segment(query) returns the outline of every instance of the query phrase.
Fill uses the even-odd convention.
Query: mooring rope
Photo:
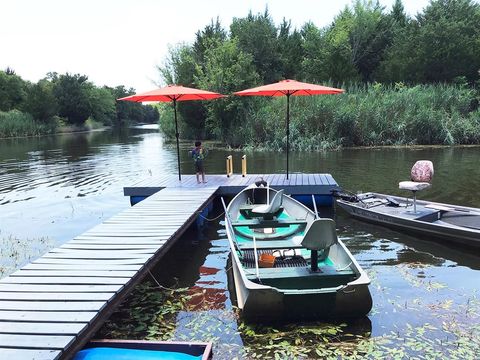
[[[225,214],[225,212],[222,212],[221,214],[214,218],[208,218],[204,216],[199,212],[198,215],[199,216],[207,221],[215,221],[217,220]]]

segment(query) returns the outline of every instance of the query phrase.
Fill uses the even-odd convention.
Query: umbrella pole
[[[179,181],[181,181],[180,159],[179,139],[178,127],[177,118],[176,103],[176,99],[173,99],[174,116],[175,122],[176,137],[177,155],[178,169],[178,173]]]
[[[289,175],[289,136],[290,132],[289,127],[289,105],[290,93],[288,93],[286,94],[287,98],[287,112],[286,123],[287,127],[286,132],[287,137],[286,150],[286,177],[288,181]]]

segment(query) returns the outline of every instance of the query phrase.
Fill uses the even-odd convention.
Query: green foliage
[[[245,53],[239,48],[237,40],[233,39],[226,42],[210,50],[204,55],[207,60],[205,68],[196,78],[196,83],[202,88],[225,94],[240,90],[253,85],[257,83],[258,77],[253,64],[253,60],[251,55]],[[239,97],[230,97],[206,103],[207,112],[206,127],[207,131],[216,138],[220,138],[225,139],[228,144],[239,145],[250,129],[246,120],[248,108],[246,100]]]
[[[468,88],[476,83],[480,76],[480,5],[470,0],[434,0],[414,19],[407,16],[401,0],[396,0],[388,13],[377,1],[357,0],[340,12],[327,27],[321,28],[310,22],[303,25],[300,31],[291,28],[290,22],[284,19],[278,27],[273,23],[268,11],[233,19],[229,33],[224,30],[217,19],[197,33],[194,45],[182,44],[172,48],[164,67],[159,69],[166,83],[178,83],[228,94],[257,85],[275,82],[283,78],[289,78],[347,88],[347,95],[309,99],[292,99],[291,141],[294,149],[321,149],[338,146],[412,144],[463,144],[478,143],[478,95]],[[286,147],[284,99],[275,100],[229,97],[211,102],[186,102],[178,105],[180,133],[186,138],[214,138],[234,147],[240,146],[279,149]],[[171,122],[161,120],[161,129],[171,138],[173,134]]]
[[[378,70],[380,81],[441,82],[452,82],[457,76],[464,76],[472,83],[479,79],[480,57],[480,5],[470,0],[439,0],[430,2],[423,14],[418,14],[416,19],[411,21],[403,28],[397,28],[392,45],[387,51],[384,61]]]
[[[58,103],[59,111],[59,116],[66,118],[69,124],[78,125],[82,125],[91,114],[90,93],[93,85],[88,80],[88,76],[77,74],[72,75],[67,73],[63,75],[54,76],[52,80],[54,85],[54,93]]]
[[[31,84],[27,89],[27,95],[22,109],[33,116],[33,118],[41,122],[46,122],[53,118],[58,112],[58,104],[53,92],[53,84],[46,79],[42,79],[35,84]]]
[[[0,71],[0,111],[9,111],[13,109],[19,109],[25,99],[26,95],[26,82],[22,80],[19,76],[15,75],[15,72],[10,69],[7,69],[7,72]]]
[[[116,117],[115,106],[115,99],[110,89],[106,87],[100,88],[92,86],[89,90],[88,95],[90,106],[90,113],[89,117],[92,117],[95,121],[100,122],[107,125],[112,125],[115,121]]]
[[[159,118],[158,110],[150,105],[143,106],[139,103],[117,101],[115,100],[135,93],[134,89],[126,89],[123,85],[115,88],[105,87],[97,87],[83,75],[49,73],[46,78],[40,80],[34,84],[23,81],[11,68],[4,72],[0,71],[0,111],[10,111],[2,114],[0,137],[41,135],[53,133],[58,129],[66,125],[77,125],[73,128],[82,129],[87,119],[91,119],[86,128],[97,128],[105,125],[124,126],[134,122],[156,123]]]
[[[281,73],[281,64],[279,43],[277,37],[277,29],[267,9],[263,14],[252,15],[251,11],[245,18],[234,18],[230,27],[231,34],[231,38],[237,40],[239,49],[244,53],[251,54],[255,68],[260,77],[260,82],[265,83],[269,83],[279,80]]]
[[[17,110],[12,110],[8,112],[0,112],[0,138],[28,136],[36,136],[55,133],[57,129],[57,124],[55,120],[52,120],[48,122],[36,122],[30,114],[21,112]]]
[[[290,144],[292,149],[303,150],[318,150],[343,146],[370,146],[412,144],[474,144],[480,142],[480,110],[471,111],[471,102],[475,97],[475,92],[468,88],[445,85],[420,85],[413,87],[407,87],[401,84],[394,87],[376,84],[368,86],[348,86],[345,94],[305,97],[292,97],[290,109]],[[280,150],[285,148],[285,98],[277,98],[251,104],[247,117],[252,119],[250,124],[254,130],[249,137],[242,138],[245,146],[263,147]]]

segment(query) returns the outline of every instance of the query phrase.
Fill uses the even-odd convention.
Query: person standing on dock
[[[191,155],[194,161],[194,163],[196,174],[197,183],[200,184],[200,174],[202,178],[202,183],[206,183],[205,177],[205,173],[203,161],[207,154],[207,150],[202,147],[202,143],[200,141],[196,141],[195,144],[195,148],[191,151]]]

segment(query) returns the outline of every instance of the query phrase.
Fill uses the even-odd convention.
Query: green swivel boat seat
[[[270,202],[270,204],[260,205],[256,206],[252,209],[252,213],[254,213],[260,215],[265,219],[273,219],[273,218],[279,211],[283,203],[283,197],[284,191],[283,189],[278,191]],[[267,187],[267,191],[269,191],[268,189]]]
[[[411,181],[405,181],[399,182],[399,189],[408,190],[412,191],[413,197],[414,213],[416,213],[416,192],[422,190],[429,188],[431,185],[430,183],[433,177],[434,173],[433,162],[426,160],[419,160],[413,165],[411,172]]]
[[[311,250],[311,268],[312,272],[318,272],[318,260],[322,261],[326,259],[329,253],[330,247],[338,242],[336,230],[335,221],[329,218],[321,218],[313,221],[308,229],[307,229],[301,244],[304,248]],[[319,259],[318,251],[322,251],[322,255]]]

